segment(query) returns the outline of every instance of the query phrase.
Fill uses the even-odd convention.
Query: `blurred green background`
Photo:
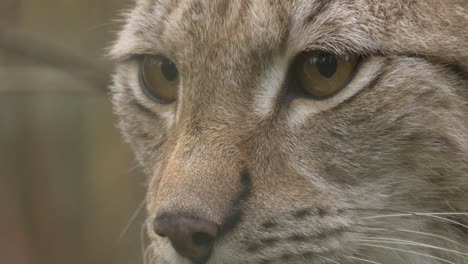
[[[145,179],[138,171],[127,146],[122,143],[106,92],[106,88],[112,68],[104,56],[106,47],[110,45],[119,26],[119,12],[132,6],[132,0],[0,0],[0,264],[107,264],[133,264],[142,263],[140,233],[144,212],[137,210],[143,199]],[[136,219],[126,228],[134,213],[138,213]]]

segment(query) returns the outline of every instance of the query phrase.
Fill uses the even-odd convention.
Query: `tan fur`
[[[235,206],[242,212],[242,218],[231,230],[217,239],[213,253],[208,263],[367,263],[357,259],[365,259],[384,264],[468,263],[468,238],[468,217],[454,213],[468,213],[468,2],[464,0],[202,0],[140,0],[129,14],[111,53],[117,64],[112,96],[123,134],[134,150],[143,169],[149,176],[147,203],[150,244],[148,264],[181,264],[189,262],[176,254],[166,239],[157,237],[151,228],[152,220],[160,213],[187,213],[223,225]],[[357,54],[366,57],[357,75],[341,94],[323,101],[299,99],[290,102],[279,100],[289,65],[296,56],[306,50],[326,50],[339,54]],[[159,105],[144,96],[138,84],[136,57],[140,54],[161,54],[175,62],[181,75],[178,104]],[[412,241],[413,245],[408,244],[368,241],[378,237]],[[248,173],[250,182],[241,184],[241,173]],[[371,217],[406,213],[410,215],[375,218]],[[411,213],[453,213],[448,215],[424,215]]]

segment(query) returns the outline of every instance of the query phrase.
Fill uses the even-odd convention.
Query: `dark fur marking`
[[[238,196],[234,201],[233,205],[230,212],[226,218],[224,219],[223,223],[220,228],[218,233],[218,237],[221,237],[234,228],[238,222],[240,222],[243,214],[242,211],[242,206],[246,200],[247,201],[250,196],[252,192],[252,184],[251,177],[248,171],[245,170],[240,173],[240,181],[242,189]]]
[[[153,137],[150,133],[146,132],[143,132],[139,133],[139,136],[144,139],[147,140],[149,140],[153,138]]]
[[[146,32],[140,29],[141,30],[137,30],[135,33],[135,35],[139,37],[140,38],[144,38],[146,36]]]
[[[463,69],[460,65],[452,64],[448,64],[450,65],[446,65],[446,69],[447,68],[465,81],[468,82],[468,72]]]
[[[293,212],[293,217],[300,219],[302,219],[310,215],[311,215],[311,210],[309,209],[303,209]]]
[[[266,221],[268,222],[264,222],[262,225],[263,228],[265,229],[269,229],[273,228],[277,226],[277,223],[270,221]]]
[[[249,244],[248,242],[247,251],[248,251],[252,253],[255,252],[259,251],[261,247],[259,246],[261,245],[255,244],[250,242]]]
[[[293,258],[294,255],[287,253],[285,255],[284,253],[281,257],[281,260],[286,261],[288,261]]]
[[[318,240],[322,240],[328,237],[330,234],[326,233],[321,233],[316,236],[316,237]]]
[[[164,135],[164,139],[158,142],[158,143],[151,147],[152,150],[155,151],[155,152],[160,150],[166,142],[165,137]]]
[[[326,209],[322,208],[318,208],[317,212],[318,212],[319,217],[323,218],[324,217],[328,214],[327,213]]]
[[[258,244],[251,242],[247,242],[247,251],[253,253],[259,251],[264,248],[272,246],[279,242],[279,239],[275,238],[264,238],[259,240],[259,242],[262,244]]]
[[[315,22],[315,21],[320,14],[324,13],[333,2],[334,1],[328,0],[318,0],[314,3],[316,3],[316,5],[314,9],[312,11],[307,18],[306,22],[308,23],[312,23]]]
[[[304,242],[308,240],[308,237],[303,235],[296,234],[291,236],[287,239],[294,242]]]
[[[153,111],[148,108],[136,100],[132,100],[131,103],[131,105],[139,111],[148,116],[155,117],[156,115]]]
[[[269,263],[274,262],[279,259],[283,262],[281,263],[286,263],[292,260],[293,258],[298,257],[302,258],[303,259],[310,259],[316,256],[318,256],[319,255],[311,251],[307,251],[309,252],[299,253],[300,254],[285,253],[281,255],[267,259],[260,260],[259,264],[260,263]]]
[[[273,238],[273,237],[271,238],[265,238],[260,240],[260,242],[267,246],[271,246],[277,243],[278,242],[279,242],[278,238]]]

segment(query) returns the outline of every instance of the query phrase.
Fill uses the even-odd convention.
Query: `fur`
[[[174,251],[167,239],[156,236],[151,227],[152,220],[161,213],[185,212],[223,226],[234,208],[243,212],[235,225],[216,241],[213,253],[207,264],[324,263],[433,264],[450,263],[457,264],[468,263],[468,202],[468,1],[461,0],[139,0],[126,17],[126,22],[110,54],[117,65],[111,90],[114,109],[119,118],[119,126],[149,179],[147,199],[149,247],[146,261],[150,264],[183,264],[189,262]],[[355,78],[342,92],[329,99],[318,101],[307,99],[281,100],[289,65],[298,54],[307,50],[326,50],[339,54],[361,55],[364,59]],[[181,75],[178,102],[170,105],[160,105],[145,97],[139,86],[137,57],[142,54],[161,54],[174,61]],[[241,183],[241,172],[248,172],[250,181],[247,187]],[[249,189],[249,195],[238,198],[244,187]]]

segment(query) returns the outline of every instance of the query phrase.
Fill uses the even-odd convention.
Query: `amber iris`
[[[140,83],[145,93],[151,98],[160,103],[170,103],[176,101],[178,95],[179,73],[175,64],[166,58],[158,56],[144,56],[140,62],[139,73]]]
[[[310,51],[312,52],[307,52],[300,56],[296,68],[300,89],[305,94],[317,99],[322,99],[330,97],[337,93],[348,84],[353,77],[359,61],[359,57],[350,55],[340,56],[325,52],[319,51]]]

